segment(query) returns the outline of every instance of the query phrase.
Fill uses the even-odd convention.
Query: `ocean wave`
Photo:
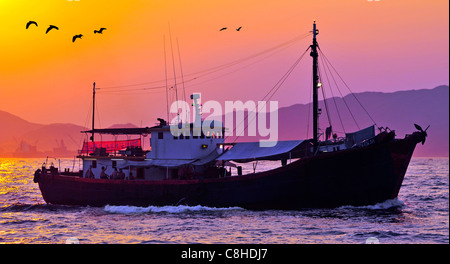
[[[380,210],[385,210],[393,208],[401,208],[405,206],[405,203],[399,199],[397,198],[393,198],[395,199],[389,199],[383,202],[378,203],[373,205],[359,206],[355,206],[347,205],[336,208],[338,209],[361,209]]]
[[[30,204],[32,203],[13,203],[15,204],[10,204],[2,205],[0,208],[0,212],[16,212],[37,211],[47,212],[58,211],[68,211],[79,210],[80,207],[76,206],[59,205],[55,205],[42,203]]]
[[[212,211],[238,210],[243,210],[242,208],[238,207],[218,208],[214,207],[200,206],[202,205],[192,206],[181,205],[177,206],[150,206],[146,207],[128,206],[119,206],[107,205],[104,207],[104,211],[109,213],[126,214],[132,214],[155,213],[175,213],[173,214],[188,212]]]

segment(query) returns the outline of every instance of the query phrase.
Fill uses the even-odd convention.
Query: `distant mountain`
[[[342,135],[373,125],[372,118],[379,127],[388,127],[396,132],[397,138],[403,138],[405,134],[415,132],[414,123],[419,124],[424,128],[430,125],[426,144],[417,146],[414,156],[430,157],[437,156],[449,156],[449,86],[444,85],[431,89],[401,91],[392,93],[370,92],[357,93],[353,95],[348,95],[343,98],[330,98],[326,100],[327,107],[322,100],[318,103],[322,113],[318,122],[323,131],[329,125],[326,110],[328,108],[333,131],[338,132]],[[298,104],[280,108],[278,114],[279,140],[285,140],[304,139],[312,137],[312,104]],[[238,141],[256,141],[254,137],[239,137]],[[360,105],[364,105],[364,110]]]
[[[58,152],[59,156],[72,156],[76,154],[76,150],[80,148],[81,141],[83,134],[79,133],[86,128],[71,124],[54,124],[46,125],[31,123],[21,118],[6,112],[0,110],[0,122],[1,126],[0,133],[0,156],[7,157],[15,156],[20,157],[50,156],[54,154],[55,148],[63,149],[64,146],[67,151]]]
[[[37,124],[29,122],[16,116],[6,112],[0,110],[0,122],[1,126],[0,133],[0,141],[10,140],[18,137],[18,133],[21,133],[21,131],[29,131],[40,128],[42,125]]]
[[[328,126],[327,109],[328,108],[333,129],[341,135],[361,129],[373,124],[372,119],[381,127],[388,127],[396,132],[397,138],[403,138],[406,134],[415,131],[413,124],[416,123],[425,128],[429,125],[428,136],[425,145],[418,145],[414,154],[418,157],[449,156],[449,86],[445,85],[431,89],[411,90],[391,93],[371,92],[366,92],[348,95],[343,98],[331,98],[326,100],[327,107],[322,100],[318,103],[322,111],[320,119],[320,126],[323,130]],[[32,123],[4,111],[0,111],[0,156],[12,156],[23,142],[36,147],[37,151],[50,156],[56,153],[56,149],[64,145],[72,156],[80,149],[85,135],[79,132],[88,129],[74,124],[55,124],[45,125]],[[303,139],[312,137],[311,116],[311,104],[298,104],[280,108],[278,114],[279,140]],[[126,124],[114,125],[110,128],[125,127],[136,127],[135,125],[128,123]],[[238,141],[253,141],[258,139],[243,136]],[[106,135],[102,140],[111,140]],[[365,111],[360,105],[364,105]],[[367,116],[366,110],[371,116]],[[351,110],[351,115],[347,108]]]
[[[47,156],[70,157],[77,155],[77,151],[81,149],[83,141],[88,137],[80,131],[90,130],[84,127],[68,123],[64,124],[59,123],[46,125],[32,123],[12,114],[0,110],[0,122],[1,126],[0,133],[0,157],[43,157]],[[117,124],[110,127],[111,128],[125,127],[132,128],[137,126],[130,123],[125,124]],[[115,140],[105,135],[102,140]]]

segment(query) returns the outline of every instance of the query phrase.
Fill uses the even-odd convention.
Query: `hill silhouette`
[[[353,95],[344,96],[345,101],[340,97],[326,99],[334,132],[349,133],[373,124],[372,118],[378,126],[387,127],[396,131],[397,138],[403,138],[405,134],[415,131],[413,124],[417,123],[423,127],[430,125],[426,144],[417,146],[414,156],[428,157],[449,156],[449,85],[443,85],[432,89],[410,90],[391,93],[371,92],[356,93],[356,97],[366,110],[361,107]],[[46,125],[33,123],[6,112],[0,110],[0,157],[13,156],[22,141],[36,147],[40,154],[46,156],[56,155],[54,148],[60,147],[62,141],[68,151],[67,156],[74,156],[81,147],[85,135],[79,132],[88,129],[84,127],[72,124],[54,124]],[[297,104],[287,107],[280,108],[278,114],[279,140],[287,140],[311,138],[312,136],[311,122],[311,104]],[[319,107],[323,109],[320,119],[320,126],[323,130],[328,124],[324,102],[320,100]],[[256,141],[254,137],[243,136],[237,141]],[[110,127],[136,127],[135,125],[128,123]],[[355,122],[346,107],[351,109]],[[336,112],[336,107],[339,111],[341,119]],[[365,112],[370,113],[371,119]]]
[[[326,99],[330,115],[331,123],[334,131],[341,134],[353,132],[372,125],[372,118],[379,127],[388,127],[396,132],[397,138],[403,138],[407,133],[411,133],[416,130],[413,124],[416,123],[424,127],[430,126],[427,140],[425,145],[419,145],[413,155],[419,157],[449,157],[449,85],[443,85],[430,89],[410,90],[391,93],[371,92],[355,93],[356,97],[365,109],[363,109],[353,95],[344,96],[346,104],[342,98],[338,97]],[[292,140],[312,138],[312,103],[308,104],[297,104],[287,107],[279,108],[278,114],[279,140]],[[322,110],[319,123],[320,127],[324,130],[329,125],[324,102],[319,100],[319,106]],[[241,137],[236,141],[256,141],[255,137],[249,137],[245,136]],[[351,110],[353,117],[357,122],[356,124],[346,106]],[[337,114],[335,101],[341,117]],[[371,115],[367,116],[366,110]]]

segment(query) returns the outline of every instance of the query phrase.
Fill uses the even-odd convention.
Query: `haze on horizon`
[[[0,2],[1,39],[0,44],[0,109],[17,115],[31,122],[46,124],[59,123],[89,124],[93,81],[99,88],[97,96],[98,126],[105,127],[119,123],[131,123],[146,126],[153,125],[157,117],[166,117],[165,89],[156,87],[165,86],[164,47],[166,51],[169,87],[174,86],[170,39],[171,33],[178,87],[181,94],[181,68],[185,79],[186,95],[201,91],[203,100],[260,100],[282,76],[311,42],[310,36],[289,46],[275,54],[268,53],[251,61],[206,74],[205,70],[232,62],[271,48],[309,32],[315,18],[319,30],[318,41],[321,48],[354,92],[372,91],[383,92],[429,88],[449,84],[449,30],[448,1],[441,0],[431,1],[391,0],[370,1],[364,0],[313,0],[303,1],[289,0],[275,1],[199,0],[185,1],[177,0],[159,1],[137,0],[129,1],[5,0]],[[301,64],[272,100],[278,100],[280,107],[310,102],[311,58],[306,55]],[[24,29],[30,19],[40,24],[37,28]],[[44,34],[48,25],[56,25],[60,29]],[[84,34],[83,38],[73,43],[71,39],[76,34]],[[101,35],[92,33],[102,27],[108,28]],[[172,89],[170,100],[175,97]]]

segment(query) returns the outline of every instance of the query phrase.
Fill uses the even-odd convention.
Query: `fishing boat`
[[[424,143],[427,136],[426,130],[415,124],[417,130],[403,138],[396,138],[395,131],[378,127],[378,134],[374,125],[351,133],[346,133],[344,138],[326,136],[321,140],[318,122],[320,112],[318,100],[318,91],[321,86],[318,69],[318,47],[317,40],[318,30],[314,21],[312,33],[313,40],[308,49],[313,60],[313,138],[302,140],[278,141],[270,146],[260,146],[259,142],[225,142],[227,130],[221,122],[214,124],[214,130],[205,133],[195,122],[170,124],[160,117],[154,127],[95,129],[93,119],[92,130],[82,131],[90,136],[90,141],[85,141],[78,157],[82,162],[82,170],[74,172],[43,168],[35,171],[34,180],[38,184],[45,202],[52,204],[91,206],[120,205],[146,206],[185,205],[200,205],[214,207],[238,207],[255,210],[277,209],[288,210],[311,208],[335,207],[345,205],[370,205],[397,197],[414,150],[418,143]],[[232,164],[257,161],[279,161],[279,166],[262,171],[243,172],[242,167]],[[191,97],[196,110],[196,122],[205,122],[201,117],[199,95],[194,93]],[[126,136],[128,140],[95,141],[95,135]],[[150,135],[151,150],[144,150],[141,144]],[[179,134],[173,132],[173,126],[177,126]],[[95,82],[93,96],[95,106]]]

